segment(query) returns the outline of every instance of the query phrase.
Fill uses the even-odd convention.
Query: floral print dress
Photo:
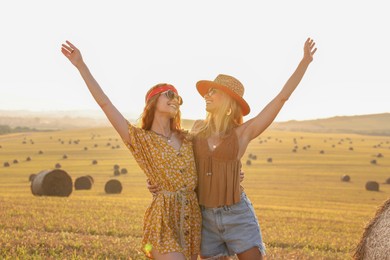
[[[188,133],[182,133],[186,136],[179,150],[170,146],[165,138],[153,132],[136,127],[128,123],[129,128],[130,142],[125,142],[140,167],[144,172],[147,178],[154,184],[158,184],[161,190],[153,199],[146,211],[144,216],[142,250],[148,257],[152,258],[151,252],[152,248],[163,254],[171,252],[182,252],[188,260],[194,254],[198,254],[200,250],[201,228],[201,214],[195,190],[197,186],[197,174],[194,159],[192,144]]]

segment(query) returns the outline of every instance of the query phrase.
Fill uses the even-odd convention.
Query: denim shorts
[[[230,256],[242,253],[256,246],[260,251],[262,255],[265,255],[265,247],[262,238],[260,226],[252,204],[244,192],[241,195],[241,201],[230,206],[225,206],[217,208],[208,208],[201,206],[202,212],[202,224],[201,255],[202,257],[225,256]]]

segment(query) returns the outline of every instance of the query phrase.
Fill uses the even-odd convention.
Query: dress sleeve
[[[126,146],[132,153],[135,156],[133,157],[137,157],[138,152],[139,154],[139,149],[141,144],[140,140],[142,133],[142,129],[139,128],[133,125],[133,124],[126,120],[128,125],[129,142],[122,139],[122,140]]]

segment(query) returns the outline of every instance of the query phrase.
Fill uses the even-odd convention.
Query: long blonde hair
[[[219,133],[220,137],[222,138],[229,134],[232,129],[242,124],[243,122],[243,117],[241,109],[237,102],[228,95],[221,90],[221,94],[223,95],[222,101],[220,106],[214,111],[212,113],[208,112],[205,120],[194,130],[194,134],[206,138],[210,137],[214,133]]]
[[[149,99],[147,103],[145,105],[143,112],[140,117],[141,119],[141,128],[145,130],[150,130],[153,122],[156,109],[157,101],[160,95],[158,94]],[[180,110],[176,113],[175,117],[170,119],[170,126],[171,130],[176,131],[182,130],[181,129],[181,114]],[[156,88],[168,85],[167,83],[161,83],[154,86],[150,89],[147,91],[146,96],[152,91]]]

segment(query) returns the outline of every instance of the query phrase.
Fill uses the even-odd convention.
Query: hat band
[[[163,85],[165,86],[158,87],[154,89],[149,93],[145,99],[145,103],[149,103],[147,102],[154,96],[163,92],[168,91],[166,90],[171,90],[177,94],[178,96],[178,92],[174,86],[170,85]]]

